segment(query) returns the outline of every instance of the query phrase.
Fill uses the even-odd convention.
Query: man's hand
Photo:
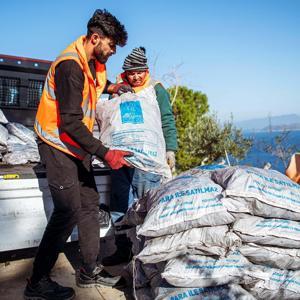
[[[172,171],[175,169],[175,164],[176,162],[175,157],[175,153],[172,151],[167,151],[166,154],[167,163]]]
[[[115,170],[125,166],[131,167],[131,165],[123,158],[126,157],[133,156],[133,153],[131,152],[119,150],[108,150],[108,151],[104,157],[105,160],[111,168]]]
[[[108,90],[109,93],[114,94],[118,94],[119,96],[125,93],[129,92],[134,93],[134,91],[130,85],[122,83],[118,83],[120,84],[113,84],[109,85]]]

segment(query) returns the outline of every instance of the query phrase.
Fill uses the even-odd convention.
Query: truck
[[[51,196],[49,189],[45,170],[41,164],[37,163],[33,164],[29,163],[25,165],[6,165],[0,162],[0,252],[37,247],[39,244],[47,222],[52,213],[53,207]],[[33,130],[34,120],[40,97],[42,93],[45,80],[51,61],[6,55],[0,54],[0,107],[9,122],[15,122],[20,123]],[[104,166],[95,165],[94,168],[95,179],[100,197],[100,204],[108,206],[110,193],[110,172],[108,168]],[[100,229],[100,237],[108,235],[112,231],[110,222]],[[78,239],[77,229],[75,228],[68,241],[74,241]],[[96,124],[93,133],[95,137],[99,137],[99,131]]]

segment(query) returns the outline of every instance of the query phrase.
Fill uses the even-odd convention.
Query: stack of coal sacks
[[[224,188],[222,201],[229,211],[235,216],[236,220],[233,225],[232,230],[242,239],[242,245],[239,250],[253,265],[248,269],[243,286],[258,299],[300,299],[300,186],[284,175],[274,170],[268,170],[240,166],[214,171],[212,178]]]
[[[134,242],[135,257],[132,265],[136,299],[281,299],[300,299],[300,187],[284,175],[276,171],[242,166],[237,166],[208,171],[194,169],[180,175],[157,189],[148,192],[147,196],[137,201],[127,213],[125,222],[138,225],[132,232],[131,237]]]
[[[245,272],[251,264],[238,250],[242,243],[241,238],[229,228],[235,222],[235,218],[222,203],[223,193],[223,188],[211,179],[213,172],[194,169],[183,174],[154,190],[148,192],[147,196],[135,203],[126,216],[128,223],[139,224],[136,229],[136,241],[134,251],[136,255],[132,266],[133,270],[135,297],[141,299],[256,299],[239,285],[244,282]],[[134,242],[134,233],[130,236]]]

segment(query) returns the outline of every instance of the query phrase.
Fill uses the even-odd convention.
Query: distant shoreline
[[[250,133],[268,133],[285,132],[289,132],[300,131],[300,127],[299,129],[275,129],[271,131],[269,130],[248,130],[242,129],[242,132],[247,134]]]
[[[262,168],[267,162],[271,163],[273,169],[283,172],[286,168],[280,155],[276,155],[277,151],[276,143],[276,137],[283,134],[282,130],[275,130],[271,133],[268,131],[243,132],[243,136],[246,138],[252,139],[253,143],[252,146],[247,153],[245,158],[239,163],[246,164]],[[295,152],[300,152],[300,130],[290,130],[282,142],[282,147],[285,149],[289,149]],[[271,152],[267,152],[265,146],[268,146],[269,144]],[[284,160],[287,164],[289,157],[285,157]]]

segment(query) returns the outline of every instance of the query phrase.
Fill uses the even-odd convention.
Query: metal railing
[[[4,76],[0,76],[0,107],[9,107],[32,108],[37,108],[40,98],[42,94],[44,82],[43,80],[34,80],[36,79],[21,80],[21,78],[12,77]]]

